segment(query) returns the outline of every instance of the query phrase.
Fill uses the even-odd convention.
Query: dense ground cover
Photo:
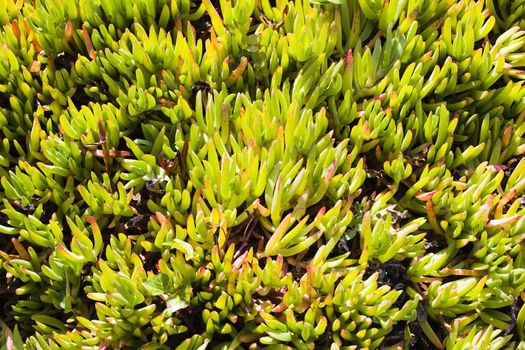
[[[0,0],[0,305],[0,346],[4,349],[232,349],[236,348],[353,349],[525,349],[525,204],[525,138],[525,1],[496,0],[358,0],[240,0],[236,1],[142,0]]]

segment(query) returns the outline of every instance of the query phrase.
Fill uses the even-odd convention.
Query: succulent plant
[[[24,1],[0,0],[0,299],[4,305],[0,318],[1,349],[258,349],[525,349],[525,158],[525,6],[523,1],[465,0],[275,0],[126,0]]]

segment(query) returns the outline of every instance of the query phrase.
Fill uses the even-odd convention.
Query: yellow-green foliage
[[[0,349],[334,349],[525,349],[525,204],[525,70],[525,0],[203,0],[0,0],[0,304]]]

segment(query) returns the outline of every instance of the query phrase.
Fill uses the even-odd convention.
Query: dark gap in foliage
[[[74,65],[75,61],[76,61],[76,57],[68,53],[60,52],[55,58],[49,57],[49,65],[54,65],[55,70],[66,69],[69,73]]]
[[[388,188],[388,180],[385,171],[381,169],[377,170],[368,168],[367,171],[367,175],[365,180],[361,188],[362,190],[361,196],[366,197],[370,200],[373,200],[375,198],[376,194],[381,192]]]
[[[71,99],[77,108],[84,105],[88,106],[90,102],[97,102],[93,98],[88,95],[85,90],[89,88],[89,86],[77,86],[75,93],[71,96]],[[97,101],[100,102],[102,101]]]
[[[360,237],[361,236],[357,235],[350,240],[351,241],[346,242],[346,246],[349,248],[350,254],[349,258],[354,259],[359,259],[362,253],[362,251],[360,243]]]
[[[32,203],[26,205],[19,202],[15,200],[8,200],[8,202],[12,205],[14,209],[23,214],[27,216],[33,214],[36,209],[36,204]]]
[[[472,242],[468,242],[465,246],[461,247],[456,253],[456,257],[454,260],[460,261],[464,261],[472,254],[474,247],[474,243]]]
[[[10,253],[13,249],[14,248],[12,244],[11,237],[8,235],[0,235],[0,246],[3,252],[10,254]],[[8,216],[0,211],[0,225],[4,226],[8,226],[8,220],[9,220]],[[2,283],[0,283],[0,288],[5,285]],[[0,277],[4,277],[4,274],[0,274]],[[3,204],[1,208],[4,208]]]
[[[377,271],[379,275],[378,278],[378,282],[383,285],[387,285],[391,287],[394,287],[399,284],[405,284],[405,278],[406,268],[401,262],[395,261],[389,261],[382,263],[378,261],[374,261],[367,266],[363,277],[368,278]]]
[[[144,139],[145,137],[140,126],[142,121],[138,120],[136,121],[138,122],[128,129],[130,133],[127,136],[129,139],[135,142],[135,140]],[[130,148],[129,149],[124,138],[120,138],[118,146],[118,150],[125,151],[127,151],[133,154]],[[140,146],[139,144],[139,148],[141,148]]]
[[[91,80],[92,86],[96,87],[99,89],[100,93],[107,96],[112,97],[109,93],[109,87],[107,83],[103,80]],[[88,85],[87,87],[89,87]]]
[[[523,155],[519,155],[511,158],[506,161],[504,165],[505,165],[504,173],[505,175],[502,180],[501,185],[502,188],[506,188],[505,187],[507,183],[508,179],[514,171],[519,163],[524,157]],[[505,207],[507,207],[512,203],[510,203]]]
[[[406,273],[407,267],[402,262],[396,261],[388,261],[384,263],[380,263],[379,261],[375,261],[368,266],[363,277],[366,278],[370,277],[374,273],[378,272],[378,283],[381,285],[389,285],[393,290],[402,291],[402,292],[392,307],[402,308],[403,304],[410,299],[406,292],[407,281],[406,278]]]
[[[520,342],[520,337],[516,326],[517,318],[519,312],[524,305],[524,301],[520,297],[516,297],[513,302],[511,306],[498,310],[504,313],[510,315],[511,319],[511,324],[510,322],[509,327],[503,334],[504,336],[512,334],[512,340]]]
[[[320,246],[315,246],[315,244],[311,246],[310,247],[304,256],[303,256],[301,261],[303,261],[305,262],[310,260],[313,259],[318,250],[323,242],[322,238],[321,240],[320,240],[316,243]],[[310,235],[316,233],[318,229],[314,229],[310,234]]]
[[[331,344],[333,343],[333,335],[332,333],[328,328],[327,331],[320,336],[316,344],[316,348],[323,349],[329,349]]]
[[[185,326],[187,326],[188,330],[191,334],[199,334],[205,331],[205,325],[202,319],[202,313],[203,309],[201,307],[193,306],[189,306],[185,308],[180,310],[175,313],[175,317],[182,321]]]
[[[419,347],[424,340],[418,339],[418,337],[412,333],[412,328],[414,327],[410,322],[406,321],[401,321],[394,324],[392,330],[385,338],[381,345],[380,349],[385,349],[393,346],[397,344],[402,344],[405,348],[412,349],[435,349],[432,344],[426,341],[423,344],[427,345],[427,347]],[[410,337],[407,345],[407,339],[405,339],[405,332],[407,331],[407,327],[410,333]]]
[[[246,251],[253,249],[254,253],[258,252],[259,243],[263,237],[260,233],[262,229],[259,221],[260,215],[256,210],[244,222],[237,226],[232,229],[227,245],[234,244],[236,245],[236,256],[240,256],[242,254]],[[241,212],[245,210],[244,209],[239,211]],[[244,208],[245,204],[242,205]]]
[[[10,104],[8,95],[5,93],[0,92],[0,108],[10,109]]]
[[[58,205],[51,201],[48,201],[43,204],[43,210],[40,219],[43,223],[48,223],[51,218],[53,214],[57,212],[59,208]]]
[[[16,147],[14,147],[14,141],[16,140],[20,145],[24,145],[25,143],[25,137],[20,136],[9,141],[13,146],[9,148],[9,154],[14,162],[12,163],[18,163],[18,160],[23,158],[21,156],[16,149]]]
[[[426,251],[427,255],[429,253],[436,253],[441,250],[447,247],[448,243],[447,245],[446,239],[442,236],[438,235],[432,230],[426,232],[425,238],[424,238],[426,242],[424,247]]]
[[[143,252],[142,255],[143,266],[145,271],[150,271],[157,272],[158,270],[158,262],[161,258],[161,253],[159,252]]]
[[[64,222],[62,225],[63,243],[67,244],[65,245],[68,246],[71,242],[72,238],[71,229],[68,224]]]
[[[473,51],[474,49],[474,51],[479,49],[483,49],[486,45],[486,41],[476,41],[474,45]]]
[[[212,30],[212,26],[210,17],[206,14],[202,16],[201,16],[198,20],[190,22],[195,29],[196,33],[196,37],[204,42],[210,38],[211,30]]]
[[[381,345],[380,349],[386,349],[397,344],[402,344],[403,347],[411,350],[433,350],[437,349],[428,339],[422,330],[418,322],[419,321],[401,321],[394,324],[392,330],[385,338]],[[406,337],[405,333],[408,327],[409,339],[405,339]],[[434,323],[430,319],[429,323]],[[433,327],[434,330],[437,329]]]
[[[400,206],[394,204],[389,207],[387,207],[386,211],[391,215],[392,219],[392,223],[393,227],[397,230],[399,230],[404,226],[410,222],[409,217],[408,211],[406,210],[401,211],[396,209]],[[399,191],[401,193],[405,193],[400,190]]]
[[[0,317],[4,320],[6,319],[11,310],[10,304],[17,299],[16,292],[15,294],[15,289],[21,285],[19,280],[14,280],[10,283],[8,283],[4,273],[0,277],[0,301],[2,308],[0,311]]]
[[[0,276],[0,304],[2,305],[2,309],[0,311],[0,318],[7,322],[12,321],[12,312],[11,307],[14,302],[19,298],[16,294],[16,289],[22,286],[21,280],[17,279],[12,279],[8,280],[3,272]],[[3,252],[7,254],[11,254],[15,252],[14,247],[9,236],[5,235],[0,235],[0,243]],[[7,221],[7,216],[1,212],[0,217],[0,225],[5,225]]]
[[[200,90],[203,101],[203,105],[205,105],[205,101],[204,100],[209,92],[210,92],[211,87],[210,86],[207,82],[203,81],[197,81],[192,84],[191,89],[191,95],[188,101],[189,104],[193,111],[194,109],[195,111],[196,97],[197,94]]]
[[[386,174],[383,168],[383,164],[376,157],[373,151],[363,154],[364,162],[364,168],[367,173],[366,179],[361,187],[362,191],[361,196],[363,197],[367,197],[373,200],[375,194],[388,190],[391,185],[391,180]]]
[[[424,306],[419,305],[417,309],[417,321],[408,321],[407,324],[412,335],[409,349],[420,350],[432,350],[437,349],[428,338],[423,331],[419,322],[426,320],[429,324],[431,328],[436,334],[440,340],[444,340],[445,336],[444,332],[440,325],[435,322],[428,316]]]
[[[302,277],[304,276],[305,272],[305,271],[296,266],[291,265],[291,266],[288,267],[289,271],[287,272],[290,272],[294,281],[299,282]]]
[[[109,92],[109,87],[105,81],[101,80],[97,80],[91,79],[87,85],[78,85],[75,92],[71,98],[77,108],[83,105],[89,105],[90,102],[97,103],[105,103],[110,102],[118,106],[116,102],[116,97],[112,96]],[[97,88],[100,94],[92,93],[91,95],[86,91],[93,87]],[[105,96],[109,101],[103,101],[100,96]]]
[[[128,235],[138,235],[143,234],[147,232],[147,227],[149,220],[150,215],[144,214],[139,214],[130,218],[123,218],[120,222],[123,227],[123,232]]]
[[[256,300],[254,300],[255,305],[256,304],[264,304],[265,301],[269,301],[271,303],[275,305],[279,305],[282,301],[282,298],[285,292],[284,290],[271,289],[267,294],[263,295],[258,294],[258,293],[253,296]],[[297,315],[297,319],[300,320],[304,317],[301,315]],[[297,282],[300,278],[300,276],[297,280]],[[301,274],[302,278],[303,274]],[[293,271],[292,274],[293,276]]]
[[[407,321],[402,321],[400,322],[396,322],[393,327],[391,332],[387,335],[381,344],[380,350],[388,348],[400,343],[404,345],[405,334],[405,330],[407,326]],[[412,346],[413,338],[411,336],[410,342],[410,346]]]

